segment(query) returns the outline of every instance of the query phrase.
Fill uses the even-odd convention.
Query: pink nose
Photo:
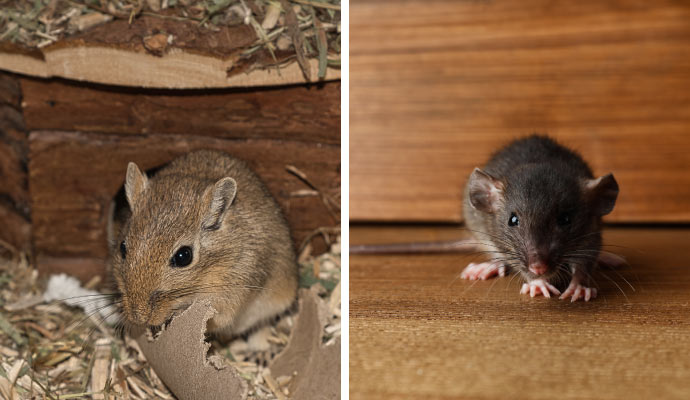
[[[547,271],[547,265],[541,262],[534,262],[529,265],[529,270],[533,273],[537,275],[542,275],[546,273]]]

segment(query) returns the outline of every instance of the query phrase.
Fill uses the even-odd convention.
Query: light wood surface
[[[318,79],[318,60],[312,59],[307,60],[310,79],[306,78],[297,62],[286,62],[278,70],[275,66],[276,61],[259,50],[249,59],[240,58],[240,53],[256,42],[257,38],[253,29],[247,25],[224,26],[212,31],[202,28],[195,22],[145,16],[141,16],[131,21],[120,19],[114,20],[41,48],[29,50],[6,42],[0,44],[0,70],[36,77],[47,78],[55,77],[106,84],[138,87],[188,89],[201,88],[245,87],[296,84],[335,80],[340,79],[340,69],[327,67],[324,79]],[[155,44],[155,48],[149,48],[147,40],[162,32],[165,36]],[[286,61],[279,51],[277,56],[280,61]]]
[[[351,1],[350,112],[350,217],[362,221],[461,221],[461,190],[473,167],[482,165],[493,151],[511,139],[535,132],[548,133],[582,153],[598,175],[613,172],[622,188],[618,206],[606,220],[627,222],[690,221],[690,91],[690,3],[667,0],[650,2],[585,0],[576,2],[543,0],[513,1],[357,1]]]
[[[511,276],[473,284],[456,278],[466,264],[479,257],[465,254],[421,255],[351,256],[350,264],[350,399],[685,399],[690,398],[690,252],[690,228],[616,228],[604,230],[605,244],[619,246],[607,248],[628,258],[631,267],[604,271],[597,279],[601,293],[595,301],[574,303],[540,297],[532,299],[518,294],[520,282]],[[416,240],[442,240],[465,237],[459,228],[413,227],[355,227],[351,228],[351,244],[402,242]]]

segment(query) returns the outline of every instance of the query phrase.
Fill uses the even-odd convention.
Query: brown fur
[[[123,226],[111,253],[110,260],[115,281],[121,294],[124,317],[131,323],[141,325],[160,325],[177,310],[200,298],[210,298],[218,313],[209,323],[209,332],[226,336],[240,334],[286,310],[295,300],[298,282],[297,265],[288,227],[279,207],[259,178],[241,161],[221,152],[204,150],[191,153],[175,160],[149,179],[131,162],[128,169],[125,187],[132,214]],[[193,249],[192,263],[184,267],[171,266],[171,258],[182,245]],[[121,257],[119,248],[123,240],[126,248],[126,258]]]

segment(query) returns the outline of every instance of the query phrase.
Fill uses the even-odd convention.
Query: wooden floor
[[[512,276],[473,284],[456,278],[467,263],[479,257],[466,254],[424,255],[353,255],[350,259],[350,399],[690,399],[690,228],[608,228],[604,236],[605,244],[620,246],[607,248],[626,257],[632,266],[616,270],[604,270],[599,276],[600,296],[594,301],[572,303],[555,299],[535,298],[519,295],[520,280]],[[352,226],[350,244],[377,243],[416,240],[436,240],[464,237],[461,228],[398,227]]]

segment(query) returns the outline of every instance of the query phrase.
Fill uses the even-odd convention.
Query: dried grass
[[[66,399],[83,398],[106,399],[121,398],[140,399],[155,398],[170,399],[174,398],[147,362],[136,342],[125,333],[119,332],[96,318],[88,316],[79,308],[68,307],[61,302],[45,303],[41,300],[45,282],[29,262],[26,254],[19,253],[7,245],[0,243],[9,249],[10,257],[0,258],[0,361],[0,398],[31,399]],[[321,294],[324,299],[323,305],[329,312],[324,334],[324,342],[334,341],[340,334],[340,237],[338,228],[323,228],[310,238],[322,236],[330,248],[325,254],[311,255],[311,238],[303,246],[300,256],[301,287],[310,287]],[[291,377],[273,377],[268,368],[251,361],[243,361],[244,357],[253,358],[242,351],[242,340],[238,339],[227,346],[216,349],[249,382],[251,399],[283,399],[289,396],[287,389]],[[292,317],[287,317],[271,328],[272,352],[279,352],[287,342],[292,324]],[[98,281],[92,281],[89,286],[97,285]]]
[[[305,67],[304,58],[319,58],[319,77],[325,77],[326,66],[340,68],[340,32],[340,0],[93,0],[35,0],[31,1],[17,0],[0,0],[0,42],[6,41],[29,48],[42,48],[62,39],[115,19],[126,19],[130,22],[143,15],[183,21],[191,21],[205,28],[216,30],[220,27],[244,24],[251,26],[256,33],[257,41],[243,51],[242,57],[249,59],[259,50],[267,50],[277,62],[274,54],[275,50],[292,50],[307,76],[310,72]]]

